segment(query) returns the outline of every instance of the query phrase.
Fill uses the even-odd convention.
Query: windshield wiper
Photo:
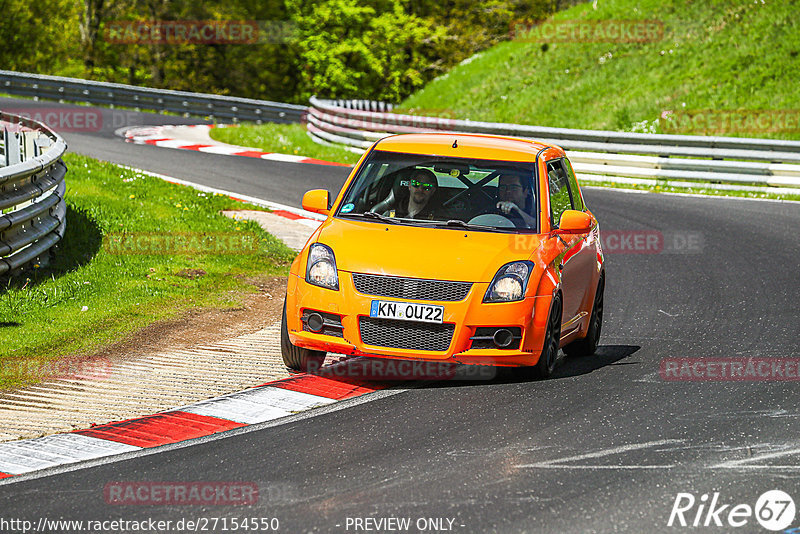
[[[403,221],[403,219],[394,218],[385,216],[375,212],[368,211],[363,213],[350,213],[344,214],[340,213],[339,216],[346,217],[356,217],[379,220],[383,222],[395,224],[401,224]]]
[[[465,228],[470,229],[480,229],[497,230],[497,228],[492,226],[480,225],[468,223],[461,220],[454,220],[452,219],[445,222],[440,220],[439,224],[442,224],[446,226],[453,226]]]
[[[368,211],[361,214],[363,217],[376,219],[387,222],[394,222],[391,218],[372,211]]]

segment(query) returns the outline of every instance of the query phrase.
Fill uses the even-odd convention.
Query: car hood
[[[343,271],[420,278],[478,282],[490,282],[500,266],[511,261],[527,259],[540,243],[540,237],[534,234],[519,234],[495,232],[471,231],[455,228],[434,228],[332,219],[326,222],[320,230],[317,241],[331,247],[334,252],[338,269]]]

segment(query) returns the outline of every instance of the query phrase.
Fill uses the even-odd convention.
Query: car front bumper
[[[486,304],[482,302],[489,283],[474,283],[465,299],[455,302],[430,301],[361,294],[356,290],[351,273],[339,270],[339,290],[335,291],[315,286],[294,274],[290,274],[287,289],[287,325],[291,344],[309,349],[343,354],[430,361],[445,361],[475,365],[520,366],[535,365],[541,352],[551,300],[550,296],[528,297],[519,302]],[[363,342],[362,329],[370,319],[370,309],[373,300],[424,303],[444,306],[442,329],[449,331],[436,334],[439,346],[434,350],[424,350],[418,345],[425,342],[425,335],[415,338],[417,347],[399,346],[383,346],[375,339],[393,339],[389,344],[403,345],[405,338],[412,344],[411,339],[417,332],[437,329],[429,323],[416,323],[409,321],[382,322],[370,336],[375,345]],[[520,327],[522,338],[515,349],[474,348],[472,339],[479,327]],[[301,317],[310,310],[340,317],[341,329],[325,330],[326,333],[315,333],[305,328]],[[382,337],[380,328],[388,328],[387,324],[393,328]],[[446,334],[450,342],[442,340]]]

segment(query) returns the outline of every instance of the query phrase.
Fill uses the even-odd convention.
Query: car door
[[[583,234],[565,234],[559,235],[565,250],[558,260],[563,297],[562,336],[579,327],[586,313],[581,307],[585,301],[594,263],[593,249],[588,242],[589,233]],[[585,210],[571,167],[561,157],[547,162],[548,181],[552,228],[557,228],[562,213],[567,209]]]

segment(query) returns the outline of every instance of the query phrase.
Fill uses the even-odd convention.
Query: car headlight
[[[317,243],[310,246],[308,255],[306,275],[306,281],[310,284],[334,290],[338,290],[338,276],[335,259],[333,252],[328,246]]]
[[[489,286],[483,301],[488,303],[495,302],[510,302],[523,300],[529,277],[532,271],[533,263],[526,261],[520,261],[507,264],[500,268]]]

